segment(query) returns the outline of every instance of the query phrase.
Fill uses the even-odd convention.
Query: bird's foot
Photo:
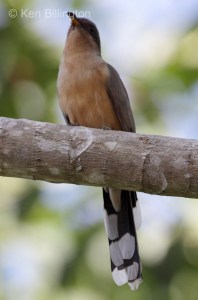
[[[107,126],[102,126],[102,129],[105,130],[111,130],[111,128]]]

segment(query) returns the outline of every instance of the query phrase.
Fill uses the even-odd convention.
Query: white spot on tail
[[[131,235],[128,233],[126,233],[119,241],[119,245],[120,249],[123,259],[131,259],[133,257],[135,249],[135,237]]]
[[[143,281],[142,278],[139,278],[134,281],[135,282],[130,282],[128,283],[131,289],[133,290],[137,290],[139,286]]]
[[[133,207],[133,208],[134,221],[135,225],[137,231],[141,226],[142,220],[140,207],[139,202],[140,201],[136,201],[136,207]]]
[[[110,256],[113,263],[116,267],[118,267],[124,264],[123,260],[120,250],[119,246],[119,242],[112,242],[110,245]]]
[[[126,273],[125,269],[123,270],[119,270],[116,268],[115,268],[112,273],[112,276],[115,283],[119,286],[120,286],[128,282],[127,274]]]
[[[118,233],[117,216],[118,215],[114,214],[108,215],[106,210],[104,210],[104,221],[106,232],[108,236],[111,241],[112,241],[119,237]]]
[[[127,271],[128,279],[129,281],[133,281],[137,279],[137,277],[139,269],[139,264],[136,262],[134,262],[131,266],[127,267]]]

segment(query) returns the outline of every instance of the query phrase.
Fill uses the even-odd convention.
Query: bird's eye
[[[91,34],[92,33],[94,32],[94,28],[93,27],[89,27],[88,30]]]

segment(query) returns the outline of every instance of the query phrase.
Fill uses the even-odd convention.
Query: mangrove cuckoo
[[[135,124],[127,92],[116,70],[109,64],[105,62],[101,56],[101,49],[99,33],[94,23],[87,19],[83,18],[78,18],[74,13],[67,13],[71,20],[71,25],[68,31],[67,37],[60,65],[57,83],[59,101],[62,112],[68,125],[72,126],[76,125],[94,128],[107,128],[120,131],[135,132]],[[140,226],[141,218],[136,192],[109,188],[103,188],[104,208],[104,220],[109,242],[112,274],[114,280],[117,285],[121,285],[128,283],[131,289],[137,289],[142,280],[142,269],[138,249],[138,245],[136,231]]]

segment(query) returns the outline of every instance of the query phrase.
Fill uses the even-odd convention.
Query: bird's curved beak
[[[79,21],[75,14],[72,12],[68,12],[67,14],[70,19],[72,23],[72,25],[76,26],[81,24],[79,22]]]

